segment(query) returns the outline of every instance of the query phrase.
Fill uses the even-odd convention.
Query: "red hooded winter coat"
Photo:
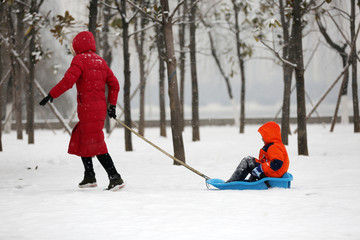
[[[289,165],[289,160],[287,152],[285,147],[283,143],[282,144],[281,133],[280,128],[278,124],[274,122],[267,122],[257,130],[262,136],[263,140],[265,144],[261,150],[260,148],[259,159],[256,159],[256,161],[261,164],[262,169],[267,177],[282,177],[284,173],[286,173],[288,169]]]
[[[118,81],[104,59],[99,56],[95,53],[96,49],[95,40],[91,32],[85,31],[79,33],[73,40],[72,45],[76,54],[71,63],[70,67],[66,72],[63,78],[55,87],[51,89],[50,94],[53,98],[57,98],[66,91],[70,89],[76,82],[77,94],[77,108],[79,121],[73,129],[69,146],[68,153],[77,155],[83,157],[89,157],[107,153],[108,151],[104,140],[103,127],[107,112],[107,105],[105,93],[105,83],[108,87],[108,104],[116,105],[119,89],[119,85]]]

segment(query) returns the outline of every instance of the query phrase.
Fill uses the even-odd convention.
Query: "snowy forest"
[[[175,157],[185,162],[185,153],[182,134],[186,121],[192,125],[192,141],[200,141],[200,121],[205,112],[212,108],[213,118],[231,117],[240,134],[244,133],[247,118],[252,115],[277,119],[281,125],[283,143],[287,145],[289,133],[297,133],[298,155],[308,155],[307,119],[321,115],[332,117],[332,132],[341,112],[341,121],[354,126],[354,132],[360,132],[359,117],[357,71],[357,39],[359,28],[357,17],[360,7],[360,1],[305,0],[218,1],[182,0],[141,1],[129,0],[101,0],[81,1],[8,0],[1,1],[0,78],[1,96],[0,100],[1,134],[8,133],[14,124],[18,139],[23,139],[25,133],[29,144],[35,144],[35,124],[58,121],[69,134],[77,112],[73,90],[41,109],[38,103],[62,77],[71,61],[70,45],[75,34],[84,30],[92,31],[97,43],[97,53],[104,58],[119,80],[121,88],[117,110],[118,115],[127,126],[136,128],[139,134],[144,136],[146,120],[158,120],[161,136],[166,136],[166,121],[170,120],[171,132]],[[124,128],[125,151],[133,151],[130,129]],[[105,128],[109,135],[117,123],[107,121]],[[290,129],[290,117],[296,118],[296,129]],[[221,108],[231,109],[225,115]],[[2,146],[0,134],[0,151],[6,151]],[[156,112],[156,116],[148,111]]]

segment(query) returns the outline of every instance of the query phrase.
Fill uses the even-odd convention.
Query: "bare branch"
[[[328,15],[331,19],[342,36],[348,45],[351,46],[351,44],[340,27],[336,21],[335,20],[333,16],[328,12],[327,13]]]
[[[309,119],[312,114],[317,108],[320,104],[341,78],[345,73],[348,69],[351,64],[351,57],[355,49],[356,41],[357,38],[360,31],[360,25],[357,30],[356,34],[351,45],[351,50],[348,57],[346,67],[345,65],[342,71],[333,83],[328,89],[322,96],[319,100],[315,105],[311,111],[310,111],[306,117],[306,119]],[[296,133],[298,129],[297,128],[294,132]]]
[[[131,36],[143,31],[145,31],[154,27],[160,23],[158,23],[157,22],[147,27],[136,31],[130,34],[129,35],[130,38]]]
[[[348,17],[348,19],[350,19],[350,15],[348,13],[341,9],[337,7],[333,7],[333,9],[338,11],[344,15]]]
[[[130,22],[128,23],[132,22],[133,18],[134,20],[136,16],[139,12],[140,11],[136,11],[134,15],[130,18],[128,22]]]
[[[221,0],[218,1],[214,3],[210,6],[208,8],[205,12],[204,10],[205,13],[202,14],[204,19],[205,18],[206,18],[208,14],[210,11],[211,10],[217,5],[223,1]]]
[[[184,4],[184,0],[180,2],[175,8],[173,12],[170,17],[172,19],[175,14],[179,8],[180,6]]]
[[[117,10],[117,8],[110,5],[103,1],[100,1],[99,5],[100,4],[101,4],[111,9],[116,10]]]
[[[155,22],[161,23],[162,22],[157,19],[153,17],[146,12],[130,0],[126,0],[129,4],[140,12],[144,15],[151,19]]]
[[[196,7],[196,4],[200,1],[202,0],[196,0],[189,8],[184,11],[184,15],[188,13],[195,5]],[[178,21],[182,19],[182,17],[179,17],[175,19],[172,23],[174,24],[178,22]],[[172,15],[173,17],[174,12]]]
[[[336,26],[338,30],[341,34],[344,39],[349,46],[351,46],[351,44],[349,40],[347,38],[342,30],[338,24],[335,20],[333,16],[328,12],[328,14]],[[357,53],[356,55],[355,55],[358,61],[360,61],[360,59]]]
[[[297,65],[281,57],[279,53],[272,48],[261,39],[259,39],[260,42],[272,52],[274,53],[276,57],[284,63],[285,63],[295,68],[297,68]]]
[[[11,68],[9,65],[8,70],[4,75],[0,82],[0,87],[3,85],[8,78],[11,72]]]
[[[126,19],[126,16],[124,16],[123,11],[121,9],[119,4],[117,0],[115,0],[116,9],[117,9],[122,18],[122,19]]]
[[[14,1],[25,6],[29,8],[32,7],[30,5],[25,2],[18,0]]]
[[[316,51],[317,51],[318,48],[321,42],[320,40],[319,40],[316,46],[312,52],[311,56],[309,57],[308,61],[305,65],[304,71],[306,71],[307,68],[314,56]]]
[[[324,0],[324,1],[320,3],[316,6],[309,9],[311,11],[315,11],[319,9],[323,4],[325,4],[326,1]]]

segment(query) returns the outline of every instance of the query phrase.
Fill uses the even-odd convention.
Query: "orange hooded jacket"
[[[257,130],[262,136],[263,140],[265,144],[261,150],[260,148],[259,159],[256,159],[256,162],[260,163],[265,175],[268,177],[282,177],[284,173],[286,173],[288,169],[289,165],[289,160],[287,152],[285,147],[283,143],[282,143],[280,127],[277,123],[271,121],[266,123]]]

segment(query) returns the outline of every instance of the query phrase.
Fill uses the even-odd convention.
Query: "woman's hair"
[[[73,56],[77,55],[76,54],[75,50],[73,48],[73,41],[76,35],[74,35],[71,39],[71,43],[69,44],[69,48]]]

